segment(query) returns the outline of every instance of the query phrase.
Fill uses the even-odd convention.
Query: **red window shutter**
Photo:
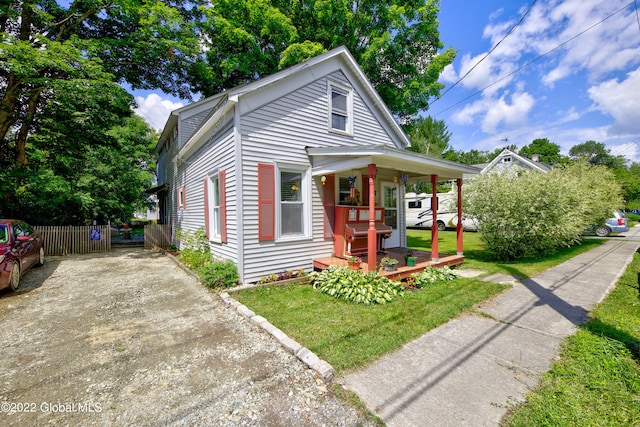
[[[274,240],[275,232],[274,218],[275,204],[275,170],[274,165],[266,164],[258,164],[258,237],[259,241]]]
[[[219,195],[220,200],[219,201],[220,223],[221,231],[220,229],[221,241],[225,244],[227,241],[226,211],[226,170],[221,170],[218,175]]]
[[[210,234],[209,213],[208,188],[208,185],[209,179],[208,177],[204,179],[204,217],[205,231],[207,238],[210,238]]]
[[[331,174],[332,175],[326,175],[326,180],[323,185],[323,196],[324,218],[324,238],[333,238],[333,234],[335,217],[335,175]]]

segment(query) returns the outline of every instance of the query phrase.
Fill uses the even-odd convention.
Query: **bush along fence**
[[[105,252],[111,250],[111,243],[110,228],[107,224],[102,226],[40,226],[34,227],[43,235],[44,248],[46,254],[55,256],[73,254],[83,254],[97,252]]]

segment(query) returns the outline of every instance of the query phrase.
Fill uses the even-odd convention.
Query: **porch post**
[[[369,215],[368,238],[368,260],[367,260],[369,272],[376,271],[377,261],[377,237],[375,223],[375,188],[376,164],[369,164],[368,167],[369,193]]]
[[[457,255],[462,257],[463,253],[463,235],[462,212],[462,179],[460,178],[456,180],[457,188],[457,201],[458,209],[457,213],[458,217],[457,230],[456,228],[457,236]]]
[[[437,185],[438,177],[435,173],[431,175],[432,193],[432,228],[431,257],[431,261],[435,263],[439,262],[438,243],[438,236],[437,213],[438,208],[437,195]],[[435,203],[435,209],[433,208]]]

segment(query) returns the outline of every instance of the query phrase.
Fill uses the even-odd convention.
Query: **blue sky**
[[[509,144],[524,146],[536,138],[547,138],[561,147],[561,151],[566,155],[572,146],[591,140],[605,143],[614,155],[624,155],[631,161],[640,161],[640,20],[633,0],[481,0],[440,0],[440,37],[446,47],[451,46],[458,51],[455,61],[441,76],[440,81],[446,85],[444,96],[432,104],[427,114],[444,121],[452,135],[451,144],[455,150],[491,150]],[[155,128],[162,128],[170,111],[183,106],[184,102],[158,92],[135,92],[139,113]],[[475,68],[453,88],[455,83],[476,64]],[[499,46],[478,64],[481,59],[499,42]],[[515,24],[529,11],[520,24]],[[515,25],[514,31],[502,40]]]
[[[625,155],[629,160],[640,161],[640,27],[633,0],[541,0],[537,1],[489,0],[478,1],[458,0],[442,0],[440,18],[441,41],[459,51],[454,63],[444,71],[440,79],[448,88],[456,82],[499,42],[499,46],[459,83],[431,105],[428,114],[445,121],[452,135],[451,143],[456,150],[492,150],[507,144],[526,145],[536,138],[546,138],[559,145],[565,155],[572,146],[591,140],[605,143],[613,154]],[[532,5],[531,10],[510,35],[500,42]]]

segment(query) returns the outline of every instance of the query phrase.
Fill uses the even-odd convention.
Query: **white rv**
[[[410,192],[405,195],[406,226],[410,227],[431,228],[432,220],[432,195],[427,193],[422,193],[418,194]],[[438,215],[456,212],[456,192],[450,192],[446,193],[437,193],[436,207]],[[438,219],[438,225],[441,230],[446,228],[446,223]]]
[[[405,194],[405,201],[406,223],[407,228],[426,228],[430,229],[432,225],[432,195],[427,193],[422,193],[418,194],[410,192]],[[437,193],[437,221],[438,229],[442,231],[448,228],[456,228],[458,222],[456,200],[457,196],[457,192]],[[463,214],[463,229],[471,231],[477,231],[478,225],[476,220]]]

